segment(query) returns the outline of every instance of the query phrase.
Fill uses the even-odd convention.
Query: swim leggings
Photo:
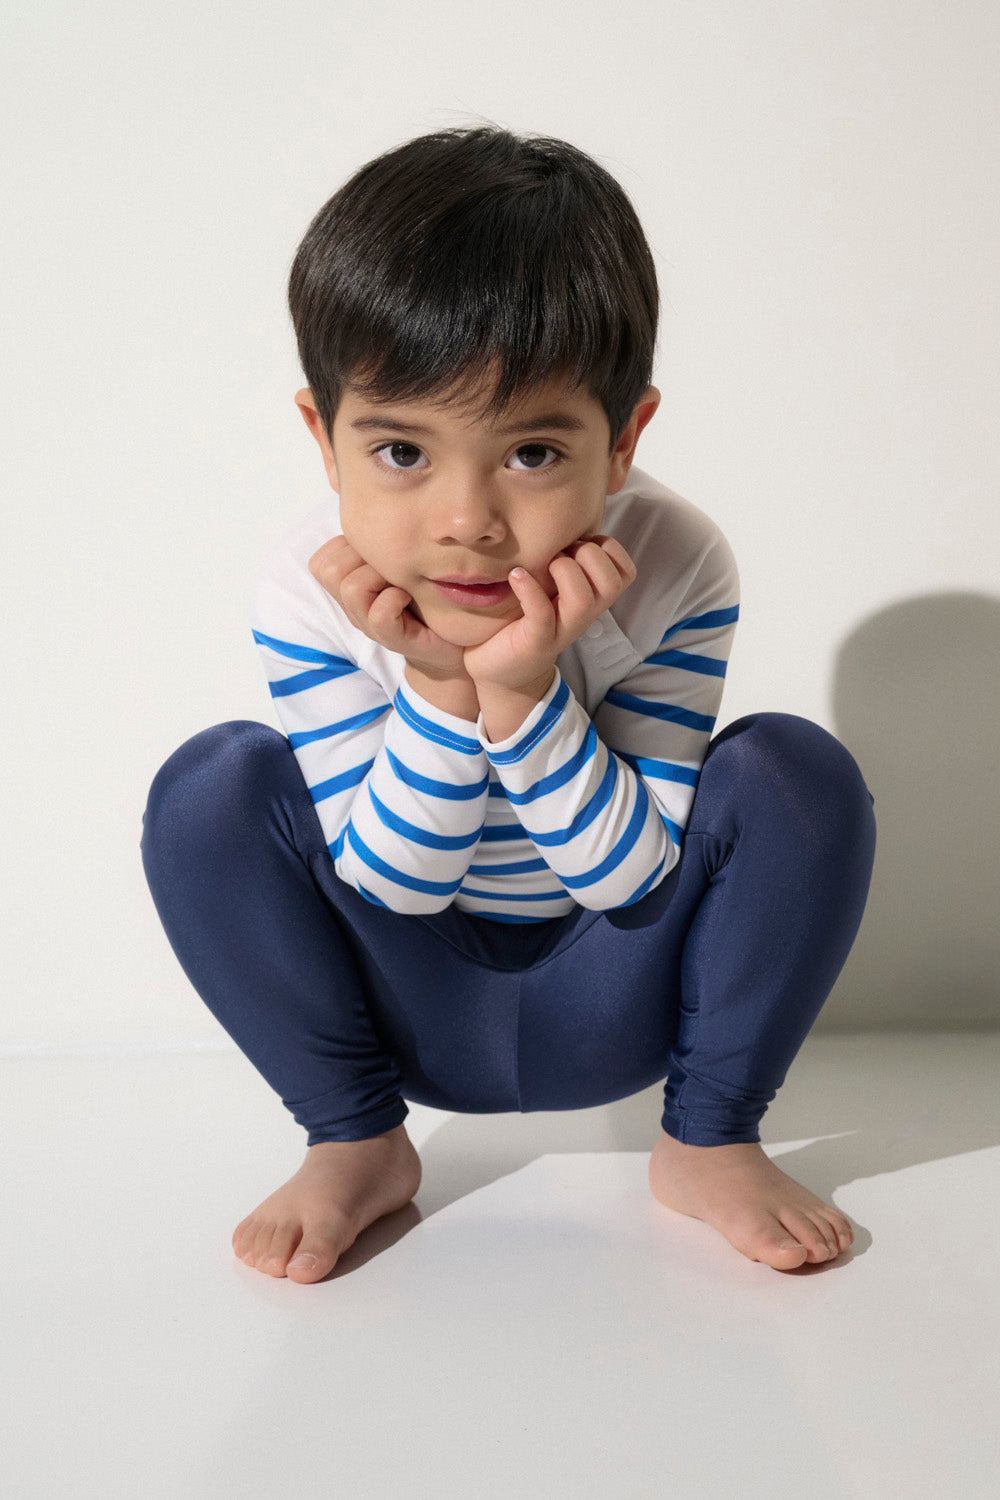
[[[577,906],[565,917],[524,924],[498,923],[451,907],[430,916],[400,914],[368,901],[336,875],[310,795],[286,737],[254,721],[229,721],[197,733],[172,754],[154,777],[143,818],[141,849],[146,878],[167,938],[195,991],[315,1143],[364,1139],[392,1130],[409,1114],[405,1100],[460,1113],[572,1110],[610,1103],[665,1079],[663,1129],[677,1140],[701,1146],[760,1141],[759,1123],[846,961],[864,913],[876,845],[873,801],[854,758],[834,736],[810,720],[782,713],[758,713],[732,722],[709,743],[679,861],[663,881],[635,905],[599,912]]]

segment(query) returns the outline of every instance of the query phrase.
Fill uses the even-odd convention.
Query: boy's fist
[[[464,675],[462,648],[446,642],[419,620],[408,608],[412,598],[404,589],[392,585],[358,554],[342,534],[329,539],[310,559],[308,566],[313,576],[338,603],[353,624],[371,639],[404,657],[412,666],[432,675],[444,672]]]

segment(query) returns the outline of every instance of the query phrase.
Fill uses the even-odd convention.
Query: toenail
[[[308,1254],[304,1254],[294,1258],[289,1264],[289,1268],[294,1268],[310,1270],[315,1269],[317,1262],[315,1256]]]

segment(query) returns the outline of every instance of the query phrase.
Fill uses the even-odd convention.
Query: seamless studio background
[[[326,492],[320,459],[291,398],[302,383],[284,293],[292,254],[314,211],[361,162],[417,133],[480,121],[567,138],[597,156],[632,196],[656,255],[663,305],[655,380],[665,399],[640,444],[637,463],[717,518],[734,547],[742,576],[742,614],[718,728],[755,709],[804,714],[835,732],[855,754],[876,800],[880,850],[860,939],[815,1030],[988,1026],[1000,1022],[996,661],[1000,658],[1000,527],[996,521],[997,262],[1000,15],[987,0],[843,0],[837,3],[642,0],[403,4],[401,0],[75,4],[25,0],[3,6],[5,167],[3,600],[7,707],[3,728],[3,964],[0,1052],[229,1046],[177,966],[146,890],[139,853],[140,818],[154,771],[187,736],[227,718],[277,723],[248,623],[249,581],[283,528]]]

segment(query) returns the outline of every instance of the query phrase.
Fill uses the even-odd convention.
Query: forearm
[[[580,905],[603,910],[623,905],[657,882],[674,863],[678,854],[640,776],[602,742],[590,718],[559,677],[555,677],[544,702],[504,744],[484,744],[488,758],[517,813],[517,818],[551,870]]]
[[[340,878],[371,893],[393,910],[414,913],[442,911],[458,893],[480,837],[486,814],[489,781],[487,760],[469,721],[422,698],[410,683],[402,682],[395,696],[382,747],[351,804],[348,822],[332,851]]]

